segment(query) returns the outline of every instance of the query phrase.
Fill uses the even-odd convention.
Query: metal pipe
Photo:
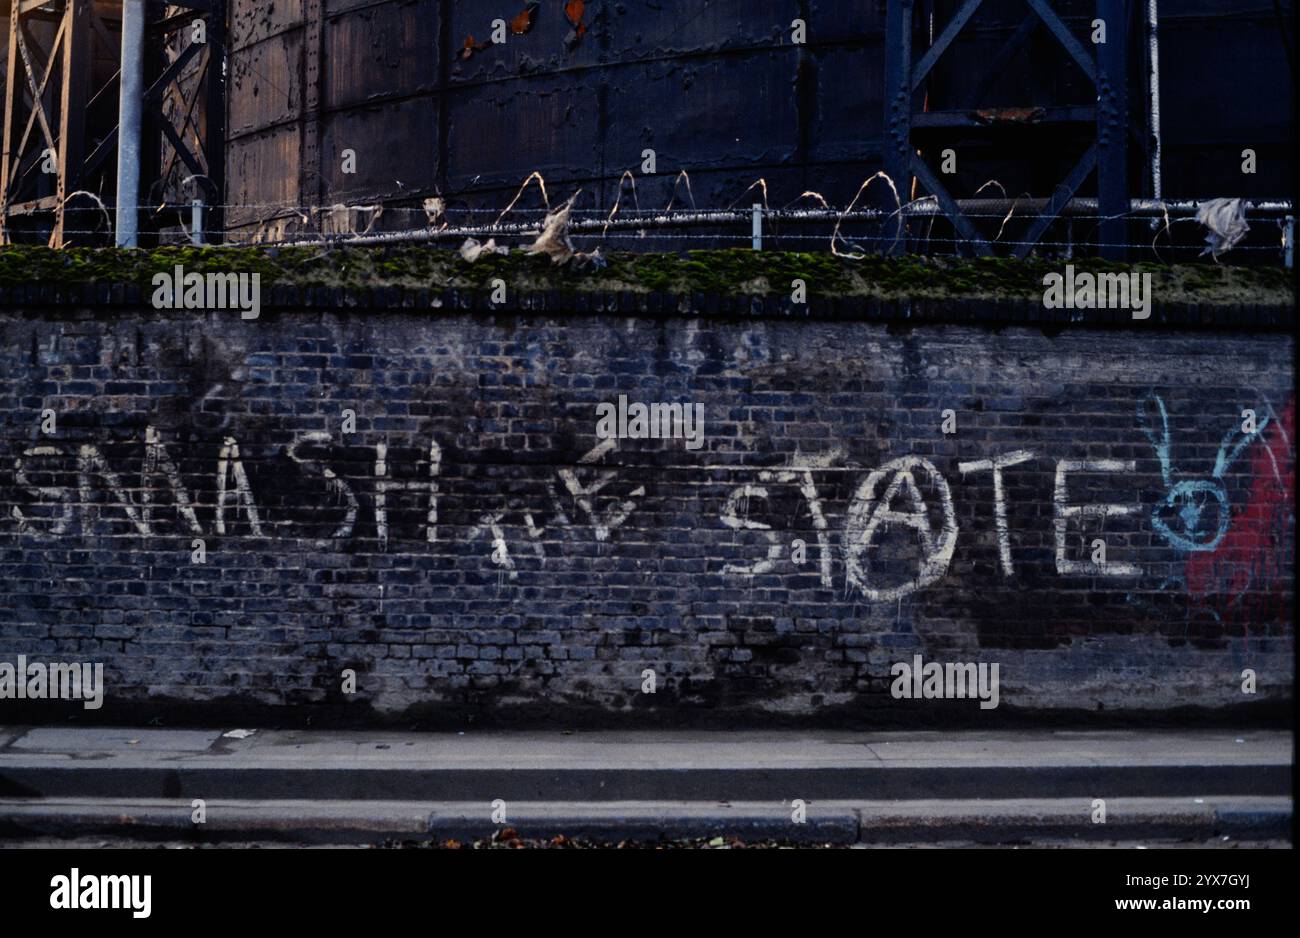
[[[1150,106],[1149,111],[1150,129],[1153,139],[1153,145],[1151,153],[1151,173],[1153,198],[1159,200],[1162,196],[1162,152],[1160,122],[1160,85],[1159,62],[1158,21],[1158,0],[1148,0],[1147,9],[1149,61],[1150,73]]]
[[[988,199],[958,199],[957,204],[967,215],[992,214],[1004,214],[1014,206],[1018,213],[1041,212],[1050,200],[1042,198],[1007,199],[992,198]],[[1167,211],[1171,214],[1194,214],[1200,204],[1199,200],[1184,200],[1130,199],[1129,214],[1137,216],[1160,216]],[[1292,211],[1292,202],[1288,200],[1245,201],[1244,208],[1249,214],[1284,215]],[[1061,211],[1060,215],[1086,215],[1096,218],[1099,210],[1099,200],[1094,197],[1077,197],[1070,200]],[[943,215],[942,208],[931,200],[909,206],[904,210],[906,215]],[[779,220],[786,217],[775,211],[770,214]],[[828,217],[839,217],[832,210]],[[857,211],[845,218],[859,216]]]
[[[123,0],[122,8],[121,63],[116,202],[116,244],[120,247],[136,247],[138,243],[138,215],[142,111],[144,91],[143,56],[145,0]]]

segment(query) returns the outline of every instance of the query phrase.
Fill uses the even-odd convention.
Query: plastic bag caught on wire
[[[1235,247],[1250,230],[1246,221],[1244,203],[1241,198],[1219,198],[1200,203],[1197,208],[1196,221],[1208,229],[1206,236],[1207,247],[1201,252],[1201,256],[1208,253],[1217,261],[1219,256]]]

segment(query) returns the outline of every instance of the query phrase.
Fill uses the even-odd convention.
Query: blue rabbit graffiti
[[[1152,511],[1152,525],[1177,550],[1185,552],[1215,551],[1228,531],[1231,520],[1230,505],[1224,475],[1246,446],[1256,440],[1269,423],[1269,417],[1263,417],[1250,433],[1236,423],[1225,435],[1220,445],[1210,479],[1192,479],[1174,480],[1175,470],[1170,453],[1171,444],[1167,411],[1161,396],[1149,392],[1138,404],[1138,418],[1159,459],[1166,493],[1165,500]]]

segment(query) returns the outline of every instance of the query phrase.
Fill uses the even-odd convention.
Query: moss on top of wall
[[[508,255],[487,255],[472,265],[448,248],[409,244],[379,247],[250,247],[204,248],[177,246],[138,250],[73,248],[59,249],[19,245],[0,247],[0,287],[97,283],[134,284],[146,291],[154,274],[183,266],[186,272],[259,272],[263,288],[277,284],[350,288],[390,286],[419,289],[484,289],[496,277],[518,291],[706,293],[789,296],[793,279],[804,280],[809,296],[863,296],[885,298],[1024,299],[1042,297],[1044,274],[1064,271],[1064,261],[1040,259],[868,258],[854,261],[824,253],[762,252],[740,249],[691,252],[686,254],[613,253],[602,264],[574,262],[558,267],[545,257],[514,252]],[[1093,259],[1075,259],[1075,269],[1095,272],[1133,270],[1151,274],[1156,303],[1219,305],[1294,306],[1293,272],[1279,267],[1237,267],[1210,263],[1125,265]]]

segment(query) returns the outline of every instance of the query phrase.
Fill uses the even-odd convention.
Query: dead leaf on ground
[[[485,50],[489,44],[485,42],[481,43],[477,42],[472,34],[466,37],[459,53],[460,59],[469,59],[475,52]]]

